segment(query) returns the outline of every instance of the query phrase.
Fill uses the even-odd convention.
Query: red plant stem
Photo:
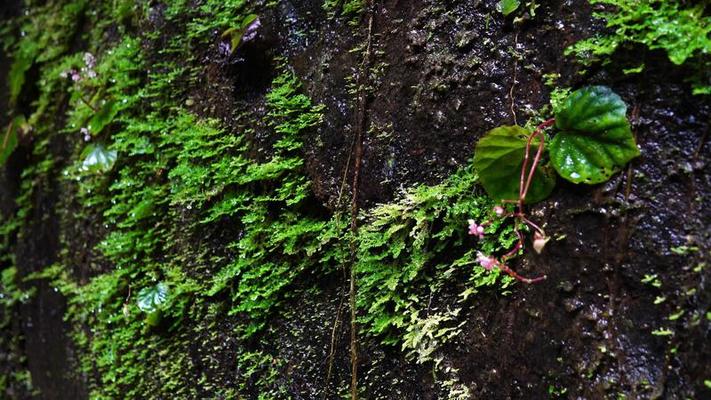
[[[553,118],[542,122],[528,138],[526,145],[523,163],[521,168],[518,204],[518,211],[512,215],[532,227],[540,234],[544,234],[543,230],[525,216],[524,206],[526,197],[542,155],[544,148],[545,139],[544,130],[555,123],[555,119]],[[528,278],[520,275],[505,264],[507,260],[515,255],[523,246],[524,240],[518,228],[518,223],[516,223],[514,230],[518,238],[516,245],[497,262],[498,268],[517,280],[530,284],[545,280],[548,277],[545,275],[534,278]],[[530,148],[533,141],[536,136],[540,136],[537,152],[531,165],[530,169],[528,169]]]
[[[535,283],[545,280],[548,276],[544,275],[534,278],[527,278],[518,274],[518,273],[508,267],[506,264],[499,262],[498,264],[498,268],[517,280],[521,281],[528,284]]]
[[[521,214],[517,216],[527,224],[532,227],[542,235],[544,235],[544,232],[542,228],[541,228],[536,224],[531,221],[522,214]]]
[[[541,123],[529,137],[527,142],[521,171],[519,207],[522,207],[525,201],[526,196],[531,183],[544,148],[545,136],[542,131],[555,123],[555,119],[552,118]],[[537,152],[527,177],[526,176],[526,171],[528,164],[531,143],[536,136],[540,136],[540,140]]]
[[[538,131],[537,135],[541,137],[539,143],[535,158],[532,164],[527,177],[525,186],[523,188],[521,201],[524,201],[529,189],[542,153],[544,148],[545,137],[542,131]],[[530,147],[530,143],[527,145],[526,156],[528,156],[529,151]]]
[[[515,255],[518,251],[518,250],[522,248],[523,244],[523,238],[520,232],[516,226],[515,231],[515,232],[518,238],[518,240],[515,246],[507,253],[503,256],[502,256],[501,260],[504,262]]]

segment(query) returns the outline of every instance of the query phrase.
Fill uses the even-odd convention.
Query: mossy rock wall
[[[359,358],[358,394],[365,399],[703,398],[711,394],[711,347],[708,342],[711,302],[708,287],[711,244],[711,153],[707,144],[711,107],[706,96],[692,96],[692,65],[675,66],[663,52],[636,47],[617,52],[605,63],[585,66],[563,53],[570,45],[605,30],[586,0],[525,2],[526,11],[504,18],[493,1],[375,1],[237,0],[28,0],[2,3],[0,126],[7,130],[18,115],[27,121],[0,175],[0,399],[330,399],[350,396],[348,277],[350,268],[356,269]],[[642,155],[605,184],[585,187],[560,182],[552,196],[529,210],[554,238],[541,255],[525,251],[513,264],[520,273],[549,276],[542,284],[526,285],[476,265],[476,252],[503,253],[516,240],[511,226],[498,221],[489,226],[484,241],[467,235],[467,220],[490,218],[494,204],[484,193],[470,164],[476,140],[497,125],[543,120],[563,88],[607,84],[624,98]],[[360,132],[363,143],[359,188],[353,190],[354,142]],[[255,37],[234,44],[232,40],[253,14],[260,18]],[[643,73],[620,72],[643,61]],[[351,216],[354,196],[359,212]]]

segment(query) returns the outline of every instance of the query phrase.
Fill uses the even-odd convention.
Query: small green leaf
[[[240,26],[231,28],[224,31],[222,35],[223,38],[229,38],[231,45],[231,52],[234,52],[241,44],[242,40],[244,36],[247,32],[250,26],[258,19],[258,15],[254,14],[250,14],[245,16]]]
[[[93,116],[89,122],[88,126],[90,131],[92,135],[96,135],[100,133],[107,125],[111,123],[117,114],[119,110],[118,105],[113,101],[107,101]]]
[[[519,126],[502,126],[489,131],[478,143],[475,151],[474,166],[479,175],[480,181],[489,195],[496,200],[518,200],[519,194],[521,169],[523,162],[526,145],[530,132]],[[545,199],[552,191],[556,182],[555,174],[550,167],[538,165],[526,199],[526,203],[534,203]],[[529,167],[535,155],[539,142],[537,137],[533,141],[529,154]]]
[[[505,17],[517,10],[520,5],[520,0],[500,0],[496,6],[497,11],[501,12]]]
[[[102,144],[98,144],[94,145],[89,145],[82,153],[84,160],[82,164],[82,169],[86,171],[103,173],[111,170],[117,158],[117,152],[113,150],[107,150]]]
[[[571,182],[593,184],[604,182],[628,162],[640,154],[631,131],[626,115],[626,106],[622,99],[609,88],[601,86],[594,86],[580,89],[572,93],[564,102],[560,110],[556,115],[556,127],[561,130],[553,139],[550,146],[551,162],[560,175]]]
[[[26,123],[24,116],[16,116],[3,133],[0,143],[0,165],[5,164],[8,159],[18,145],[18,131],[25,129]]]
[[[160,282],[153,286],[146,287],[140,290],[137,296],[137,305],[139,309],[149,314],[155,313],[157,311],[161,310],[167,299],[168,295],[168,288],[166,284],[162,282]]]
[[[671,336],[675,333],[671,330],[666,328],[660,328],[650,332],[653,334],[651,335],[660,336]]]
[[[138,221],[146,218],[154,214],[154,198],[150,197],[139,202],[129,213],[130,218],[131,217],[133,221]]]

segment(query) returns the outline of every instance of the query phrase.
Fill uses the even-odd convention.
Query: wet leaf
[[[507,16],[517,10],[520,5],[520,0],[500,0],[496,6],[497,10],[505,16]]]
[[[580,89],[572,93],[564,102],[556,117],[556,127],[561,130],[554,138],[550,145],[551,162],[560,175],[571,182],[593,184],[604,182],[628,162],[640,154],[631,131],[626,115],[626,106],[622,99],[609,88],[602,86],[593,86]]]
[[[519,126],[502,126],[489,131],[478,143],[475,151],[474,166],[479,175],[480,181],[489,195],[496,200],[519,200],[520,176],[526,145],[530,132]],[[526,199],[526,203],[534,203],[545,199],[552,191],[556,182],[555,174],[549,166],[538,165]],[[533,142],[529,154],[529,166],[535,156],[539,141],[537,137]]]
[[[99,143],[94,145],[90,145],[83,151],[82,155],[84,158],[81,168],[87,171],[103,173],[111,170],[117,158],[117,152],[113,150],[109,150]]]
[[[160,282],[153,286],[146,287],[140,290],[137,296],[137,305],[140,310],[150,314],[161,310],[167,299],[168,295],[168,288],[166,284],[162,282]]]

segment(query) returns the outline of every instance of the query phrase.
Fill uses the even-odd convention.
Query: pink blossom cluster
[[[481,252],[477,252],[477,263],[487,271],[492,271],[495,267],[518,280],[527,283],[532,283],[539,282],[546,279],[546,275],[535,278],[528,278],[520,275],[516,272],[506,265],[506,260],[516,254],[523,246],[523,237],[516,227],[515,231],[519,239],[515,246],[505,255],[500,260],[495,257],[485,254]],[[511,216],[518,218],[529,225],[535,230],[534,234],[533,247],[536,252],[540,254],[546,244],[550,239],[543,231],[542,229],[527,219],[522,212],[507,212],[505,208],[501,206],[496,206],[492,209],[497,218],[503,218]],[[468,219],[468,234],[483,240],[485,233],[485,227],[491,223],[491,221],[486,221],[480,224],[473,219]]]
[[[97,77],[97,74],[94,69],[96,65],[96,59],[94,55],[88,52],[86,52],[83,57],[85,66],[78,70],[72,68],[72,69],[65,70],[60,73],[60,77],[65,79],[70,77],[73,82],[78,82],[84,79],[84,78],[93,79]]]

